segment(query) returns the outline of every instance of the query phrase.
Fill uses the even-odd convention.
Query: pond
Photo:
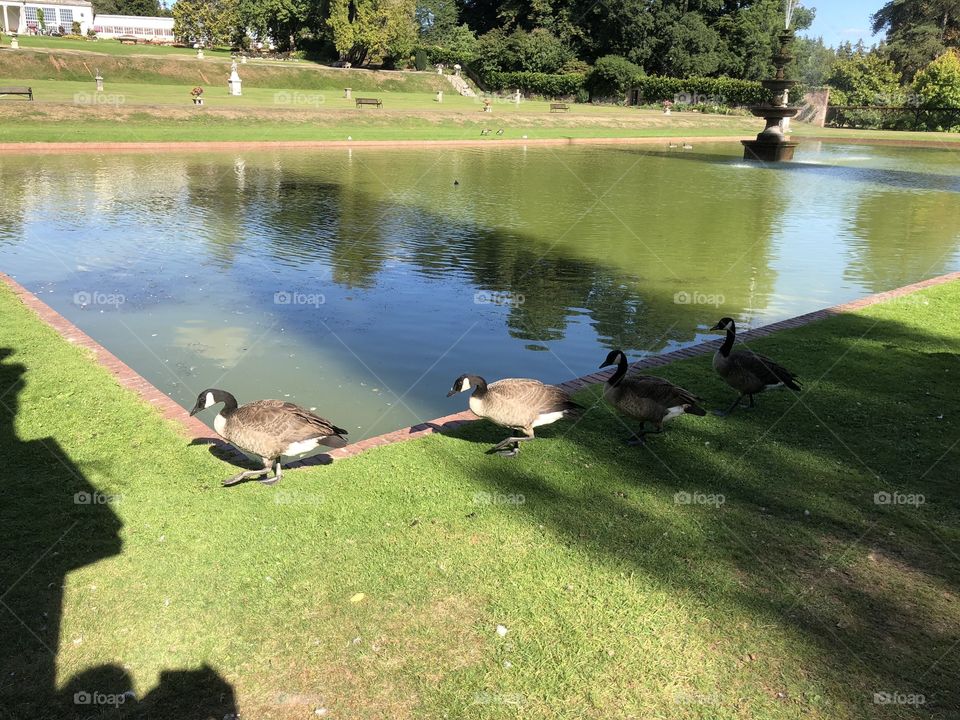
[[[531,376],[553,383],[594,371],[610,348],[622,347],[632,359],[698,342],[719,317],[729,315],[750,328],[960,268],[960,167],[951,151],[805,142],[794,164],[775,168],[745,164],[738,143],[702,144],[687,152],[660,146],[601,146],[335,150],[218,153],[9,156],[0,158],[0,267],[187,408],[208,385],[228,389],[243,402],[262,397],[290,398],[350,429],[354,440],[464,409],[465,397],[445,398],[453,378],[467,371],[488,377]]]

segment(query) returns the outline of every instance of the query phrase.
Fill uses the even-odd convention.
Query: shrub
[[[637,86],[644,73],[643,69],[623,57],[615,55],[608,55],[598,59],[586,79],[586,86],[590,93],[591,97],[600,98],[623,97],[629,89]]]
[[[421,71],[425,71],[428,66],[428,60],[427,51],[423,48],[418,48],[415,53],[414,64],[416,70]]]
[[[81,25],[79,21],[73,21],[71,27],[71,34],[77,36],[81,35]]]

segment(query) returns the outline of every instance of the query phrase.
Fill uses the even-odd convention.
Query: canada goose
[[[682,414],[706,415],[706,411],[699,404],[702,400],[686,390],[660,377],[641,375],[625,377],[628,367],[626,356],[620,349],[611,350],[600,369],[618,363],[618,368],[608,380],[604,389],[604,398],[621,413],[641,422],[640,430],[627,440],[628,444],[634,445],[643,444],[645,435],[651,432],[662,433],[664,423]],[[651,422],[657,429],[653,431],[645,431],[645,422]]]
[[[484,128],[486,129],[482,129],[480,135],[483,136],[487,135],[491,133],[491,130],[488,128]]]
[[[690,143],[689,142],[685,142],[682,146],[683,151],[684,150],[692,150],[694,146]]]
[[[510,436],[488,450],[487,454],[498,454],[505,457],[515,457],[519,452],[521,442],[534,439],[534,428],[554,422],[566,416],[576,416],[584,409],[570,400],[569,395],[558,387],[547,385],[532,379],[502,379],[489,384],[480,376],[465,374],[456,379],[447,397],[472,389],[468,407],[477,416],[488,419],[497,424],[523,433],[523,436]]]
[[[453,184],[455,185],[453,186],[459,186],[459,181],[455,179]]]
[[[749,350],[731,351],[735,341],[736,329],[734,320],[725,316],[710,330],[725,331],[726,337],[724,342],[714,355],[713,366],[719,375],[740,394],[727,410],[717,412],[718,416],[732,413],[741,403],[745,395],[749,397],[749,407],[754,407],[754,395],[772,389],[785,386],[795,391],[800,391],[801,384],[793,374],[782,366],[769,358]]]
[[[214,420],[214,428],[219,435],[245,453],[261,457],[265,469],[243,472],[223,481],[224,486],[233,485],[247,478],[267,475],[272,468],[276,471],[273,478],[260,480],[265,484],[271,485],[282,479],[281,457],[295,458],[309,453],[321,445],[333,448],[344,447],[347,443],[345,436],[347,431],[335,426],[327,420],[295,404],[277,400],[259,400],[239,406],[234,396],[226,391],[211,388],[199,393],[195,407],[190,411],[191,416],[222,402],[224,406]]]
[[[668,145],[668,149],[677,149],[681,146],[678,144],[674,142],[670,142]]]
[[[504,134],[504,130],[505,129],[501,128],[496,131],[496,135],[502,135]]]

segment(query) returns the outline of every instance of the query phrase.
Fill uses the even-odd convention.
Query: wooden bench
[[[356,103],[356,107],[358,108],[364,105],[368,105],[375,106],[382,109],[382,100],[377,98],[362,98],[358,97],[355,101]]]
[[[569,110],[569,106],[568,103],[550,103],[550,112],[565,112]]]
[[[21,95],[28,96],[29,100],[33,101],[33,93],[31,87],[17,86],[13,86],[11,87],[0,87],[0,96],[7,95]]]
[[[137,45],[139,41],[138,37],[130,36],[121,36],[117,38],[121,44],[126,45]]]

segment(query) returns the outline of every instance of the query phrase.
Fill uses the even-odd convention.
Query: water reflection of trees
[[[230,272],[245,253],[268,273],[280,266],[330,278],[345,288],[373,289],[388,260],[394,257],[425,279],[521,295],[525,302],[510,307],[506,322],[511,336],[535,342],[559,341],[585,314],[603,342],[641,350],[671,327],[665,339],[690,340],[692,328],[706,320],[702,306],[674,304],[673,295],[679,291],[723,293],[728,303],[723,312],[736,315],[749,306],[764,305],[775,281],[769,263],[770,235],[779,210],[770,208],[749,219],[751,237],[760,239],[741,253],[745,207],[762,200],[769,184],[748,187],[736,201],[702,190],[715,179],[708,176],[693,184],[690,206],[665,218],[649,219],[651,209],[677,205],[668,197],[691,168],[653,157],[641,183],[647,194],[637,199],[635,177],[607,187],[612,171],[602,163],[577,161],[577,182],[557,182],[556,175],[568,159],[541,157],[536,159],[492,153],[470,157],[455,170],[467,192],[454,193],[445,174],[427,172],[434,158],[415,158],[407,174],[410,185],[394,190],[385,182],[341,182],[346,169],[312,164],[302,158],[177,156],[163,165],[135,156],[94,161],[92,192],[98,212],[116,221],[123,213],[143,212],[144,221],[169,224],[175,217],[179,236],[191,227],[211,262]],[[78,192],[58,179],[67,169],[53,165],[43,173],[44,181],[56,184],[36,192],[41,198]],[[393,157],[365,158],[366,175],[388,178]],[[605,188],[606,209],[584,217],[591,187]],[[656,256],[664,247],[683,259],[682,280]],[[724,267],[716,259],[730,257],[722,283],[710,278]],[[762,280],[751,287],[746,268]],[[635,158],[617,158],[630,166]],[[5,178],[4,187],[18,184]]]
[[[960,244],[960,198],[953,192],[928,192],[912,196],[912,202],[906,205],[901,201],[902,191],[882,190],[860,197],[852,223],[852,229],[858,239],[851,249],[852,257],[844,277],[855,280],[874,292],[882,292],[920,279],[945,273],[955,262]]]

